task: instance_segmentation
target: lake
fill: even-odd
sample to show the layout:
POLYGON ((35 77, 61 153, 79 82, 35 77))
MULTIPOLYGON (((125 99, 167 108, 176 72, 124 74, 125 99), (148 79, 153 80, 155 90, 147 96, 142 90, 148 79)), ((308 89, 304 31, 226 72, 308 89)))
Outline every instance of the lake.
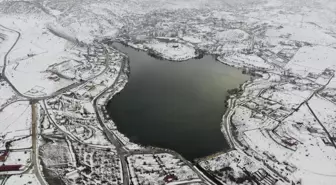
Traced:
POLYGON ((217 61, 211 56, 205 56, 201 59, 192 59, 181 62, 175 62, 157 59, 150 56, 145 52, 136 50, 130 47, 124 46, 118 43, 112 44, 122 52, 128 55, 130 60, 130 73, 129 80, 124 89, 110 100, 107 105, 107 109, 111 117, 116 124, 120 132, 124 134, 134 142, 147 146, 155 146, 174 150, 186 158, 191 160, 209 155, 219 151, 227 150, 229 147, 223 135, 220 130, 220 125, 225 109, 225 101, 228 94, 227 90, 235 88, 249 79, 249 76, 242 74, 241 70, 225 65, 217 61))

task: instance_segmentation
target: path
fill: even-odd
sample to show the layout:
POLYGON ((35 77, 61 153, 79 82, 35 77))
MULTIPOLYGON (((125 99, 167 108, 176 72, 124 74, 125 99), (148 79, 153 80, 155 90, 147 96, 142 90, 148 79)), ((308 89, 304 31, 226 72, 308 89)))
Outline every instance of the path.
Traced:
POLYGON ((32 150, 33 148, 32 155, 32 161, 34 168, 34 173, 36 176, 41 185, 48 185, 48 184, 45 180, 40 170, 39 154, 38 145, 38 131, 37 127, 38 125, 38 121, 37 117, 38 117, 36 110, 36 106, 35 102, 32 101, 31 103, 32 113, 32 150))

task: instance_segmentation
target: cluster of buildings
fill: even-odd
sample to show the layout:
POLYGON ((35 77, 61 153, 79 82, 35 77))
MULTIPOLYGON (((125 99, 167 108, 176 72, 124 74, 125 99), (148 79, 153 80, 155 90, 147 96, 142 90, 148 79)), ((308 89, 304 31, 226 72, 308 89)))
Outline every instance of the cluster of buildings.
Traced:
POLYGON ((81 81, 87 80, 97 75, 103 71, 109 61, 109 59, 106 54, 107 52, 105 47, 99 44, 95 43, 88 46, 86 52, 88 53, 81 55, 83 56, 78 55, 76 60, 66 60, 49 66, 47 70, 51 74, 47 78, 56 82, 62 79, 70 80, 81 81))
MULTIPOLYGON (((70 152, 66 154, 58 154, 61 155, 73 156, 75 160, 74 164, 65 163, 59 166, 55 165, 46 165, 45 168, 57 171, 64 176, 56 177, 62 180, 66 184, 93 185, 118 185, 123 184, 121 161, 112 144, 107 139, 102 128, 99 124, 92 99, 95 97, 114 82, 120 69, 123 58, 110 46, 95 43, 88 47, 85 55, 86 61, 84 66, 92 66, 81 71, 82 66, 78 67, 79 70, 76 69, 76 75, 80 75, 82 84, 62 94, 44 101, 46 109, 45 113, 50 118, 49 120, 57 130, 61 137, 68 136, 68 145, 67 147, 70 152)), ((49 161, 48 156, 46 154, 42 161, 49 161)))
POLYGON ((22 137, 10 140, 11 141, 6 141, 5 146, 5 150, 0 151, 0 163, 2 163, 0 166, 0 172, 20 171, 22 171, 26 166, 27 165, 20 164, 20 160, 22 159, 18 159, 18 161, 12 161, 14 160, 7 161, 7 160, 10 156, 13 149, 11 151, 11 143, 17 141, 21 141, 19 140, 25 139, 30 136, 24 136, 26 137, 22 137))
POLYGON ((84 140, 88 139, 88 138, 92 137, 93 132, 90 125, 95 125, 96 121, 93 113, 91 111, 93 110, 88 110, 83 103, 73 98, 69 98, 65 96, 60 96, 55 98, 47 100, 47 105, 51 108, 55 119, 56 124, 66 127, 68 131, 79 137, 84 140))
MULTIPOLYGON (((8 164, 4 165, 0 165, 0 172, 15 171, 19 171, 23 169, 23 165, 17 164, 11 165, 7 165, 8 164)), ((2 154, 0 156, 0 162, 4 163, 8 157, 10 153, 9 150, 9 148, 8 148, 4 151, 2 151, 2 154)))
POLYGON ((200 182, 202 181, 196 173, 187 165, 185 161, 169 153, 165 153, 151 154, 148 153, 144 154, 136 154, 128 156, 127 159, 130 171, 130 175, 133 185, 149 185, 153 184, 164 185, 170 183, 179 183, 180 181, 191 182, 200 182))
POLYGON ((69 172, 65 177, 70 178, 79 185, 120 185, 123 181, 122 176, 121 163, 119 158, 115 151, 108 149, 95 148, 83 145, 77 144, 73 144, 73 148, 76 158, 77 163, 77 167, 76 172, 69 172))

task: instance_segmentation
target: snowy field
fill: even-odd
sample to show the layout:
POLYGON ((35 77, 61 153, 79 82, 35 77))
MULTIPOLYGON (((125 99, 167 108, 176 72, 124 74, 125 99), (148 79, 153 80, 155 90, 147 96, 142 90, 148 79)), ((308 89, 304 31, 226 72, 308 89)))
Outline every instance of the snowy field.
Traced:
POLYGON ((40 183, 34 174, 25 174, 21 175, 14 175, 10 176, 6 182, 6 184, 11 185, 25 185, 29 184, 36 185, 40 185, 40 183))
POLYGON ((327 68, 334 69, 335 71, 336 67, 335 59, 336 57, 336 49, 330 47, 320 46, 315 46, 313 47, 304 47, 300 48, 296 54, 291 60, 285 67, 285 68, 290 70, 294 73, 306 77, 309 73, 313 73, 318 74, 325 70, 327 68))
POLYGON ((1 93, 0 102, 0 109, 2 109, 17 99, 17 97, 14 91, 10 85, 5 81, 0 81, 0 95, 1 93))
MULTIPOLYGON (((3 134, 2 147, 4 147, 4 143, 8 140, 19 139, 30 135, 31 123, 31 110, 29 102, 24 101, 20 101, 11 104, 7 106, 4 110, 0 112, 0 119, 1 127, 4 128, 0 131, 2 136, 3 134)), ((31 146, 31 142, 29 144, 30 138, 29 138, 18 141, 12 143, 13 149, 18 148, 27 148, 31 146)))
POLYGON ((17 44, 8 57, 8 64, 6 68, 6 76, 11 83, 16 87, 21 94, 34 97, 49 95, 54 92, 73 83, 68 80, 62 79, 56 82, 48 78, 51 74, 45 71, 51 65, 65 60, 74 59, 80 60, 77 55, 79 51, 73 50, 71 49, 75 46, 67 41, 54 35, 47 30, 46 23, 49 20, 39 20, 30 16, 24 17, 9 17, 5 16, 0 18, 1 24, 12 28, 21 33, 17 44), (32 83, 22 83, 21 79, 24 79, 32 83))
POLYGON ((328 45, 335 44, 336 42, 336 38, 335 38, 328 34, 326 34, 327 30, 323 30, 316 28, 312 27, 314 26, 300 27, 290 26, 286 26, 280 29, 271 29, 267 30, 266 35, 266 36, 271 37, 281 37, 288 36, 290 40, 301 41, 319 45, 328 45))
POLYGON ((336 127, 335 123, 336 119, 336 104, 333 102, 331 102, 321 97, 315 96, 308 102, 308 103, 318 118, 324 126, 330 133, 332 137, 335 137, 336 135, 336 127))
POLYGON ((265 119, 262 115, 261 118, 255 117, 251 114, 256 114, 252 112, 251 109, 241 106, 235 108, 235 112, 233 116, 232 117, 232 122, 235 126, 244 131, 247 130, 252 130, 263 127, 264 125, 265 119))
POLYGON ((5 162, 1 162, 1 165, 22 165, 28 167, 28 166, 31 162, 31 151, 27 151, 27 150, 25 151, 17 151, 9 152, 9 154, 5 162))

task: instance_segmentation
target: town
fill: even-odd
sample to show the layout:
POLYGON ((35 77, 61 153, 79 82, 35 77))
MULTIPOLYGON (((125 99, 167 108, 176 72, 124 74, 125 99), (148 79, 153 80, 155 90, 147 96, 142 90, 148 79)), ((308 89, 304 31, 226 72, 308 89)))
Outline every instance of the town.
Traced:
POLYGON ((244 3, 215 1, 208 3, 201 1, 134 1, 105 0, 80 2, 73 1, 37 2, 19 1, 0 1, 0 8, 0 121, 1 125, 0 140, 0 184, 69 185, 111 185, 167 185, 179 184, 208 185, 222 184, 301 185, 333 185, 336 180, 336 128, 334 124, 336 109, 335 87, 336 31, 334 18, 336 5, 333 1, 311 2, 300 0, 288 2, 277 0, 266 2, 253 1, 244 3), (136 143, 119 131, 117 126, 107 112, 107 102, 125 87, 132 72, 128 55, 113 47, 114 41, 129 46, 156 58, 179 62, 210 55, 224 65, 232 66, 251 76, 250 80, 235 89, 231 89, 226 104, 227 108, 218 124, 231 149, 190 161, 171 149, 147 146, 136 143))

